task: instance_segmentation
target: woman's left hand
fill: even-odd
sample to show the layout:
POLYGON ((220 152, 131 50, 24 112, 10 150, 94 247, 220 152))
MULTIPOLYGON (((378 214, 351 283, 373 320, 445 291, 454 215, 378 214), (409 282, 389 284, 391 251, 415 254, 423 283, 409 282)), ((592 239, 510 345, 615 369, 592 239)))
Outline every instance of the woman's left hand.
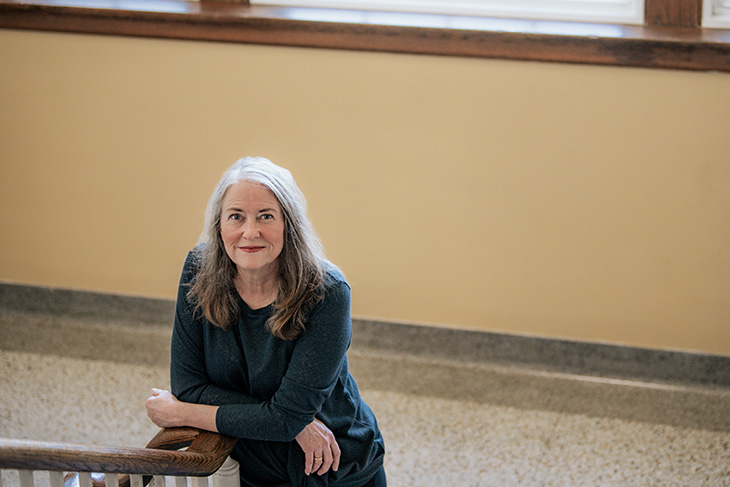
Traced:
POLYGON ((319 475, 325 474, 330 468, 334 471, 338 470, 340 458, 340 449, 334 435, 330 429, 319 420, 315 419, 296 436, 296 440, 302 449, 305 455, 305 476, 315 472, 319 475))

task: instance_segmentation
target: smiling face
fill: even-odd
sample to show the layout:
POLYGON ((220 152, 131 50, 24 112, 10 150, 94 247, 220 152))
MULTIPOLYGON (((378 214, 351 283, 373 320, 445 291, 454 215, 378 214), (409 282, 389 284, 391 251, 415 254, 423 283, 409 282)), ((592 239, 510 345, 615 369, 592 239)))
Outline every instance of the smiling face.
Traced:
POLYGON ((260 184, 249 181, 241 181, 230 186, 223 197, 220 224, 220 233, 226 252, 238 269, 239 276, 243 277, 247 275, 267 277, 275 276, 278 272, 278 258, 283 248, 285 223, 282 209, 272 191, 260 184))

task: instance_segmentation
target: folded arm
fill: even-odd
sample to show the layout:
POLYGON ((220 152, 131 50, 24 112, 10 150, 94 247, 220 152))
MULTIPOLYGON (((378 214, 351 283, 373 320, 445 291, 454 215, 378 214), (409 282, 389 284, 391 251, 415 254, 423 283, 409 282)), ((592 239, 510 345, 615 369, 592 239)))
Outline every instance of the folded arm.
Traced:
MULTIPOLYGON (((186 262, 188 273, 184 271, 179 292, 173 332, 171 373, 172 393, 155 390, 147 402, 149 417, 158 425, 183 425, 194 426, 235 437, 274 441, 297 441, 305 452, 306 462, 305 469, 322 473, 331 466, 336 470, 340 454, 334 435, 328 427, 316 419, 317 414, 337 383, 351 335, 350 312, 350 289, 346 282, 339 281, 328 287, 324 301, 311 314, 306 331, 295 342, 285 373, 272 397, 264 399, 213 383, 206 365, 204 335, 211 333, 209 324, 194 318, 186 297, 187 286, 183 284, 192 276, 186 262), (321 465, 315 461, 322 458, 321 465)), ((227 351, 216 348, 216 358, 225 357, 227 351)))

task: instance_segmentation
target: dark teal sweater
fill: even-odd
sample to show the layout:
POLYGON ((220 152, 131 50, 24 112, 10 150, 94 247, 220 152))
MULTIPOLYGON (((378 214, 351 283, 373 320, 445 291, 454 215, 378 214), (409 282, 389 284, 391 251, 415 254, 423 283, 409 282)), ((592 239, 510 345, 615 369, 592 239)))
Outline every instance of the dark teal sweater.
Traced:
POLYGON ((339 270, 330 265, 325 270, 324 297, 309 314, 304 332, 297 339, 287 341, 274 337, 264 326, 273 306, 254 310, 238 297, 240 311, 237 323, 225 331, 201 317, 193 318, 194 304, 185 296, 196 270, 193 250, 188 256, 180 279, 171 348, 171 375, 172 393, 181 401, 219 406, 215 422, 220 433, 241 439, 233 455, 240 462, 243 485, 286 485, 303 486, 326 485, 346 487, 363 485, 383 464, 384 444, 373 413, 360 396, 357 384, 349 373, 346 352, 351 340, 350 288, 339 270), (315 474, 304 476, 304 456, 294 437, 316 417, 333 431, 341 451, 340 468, 321 477, 315 474))

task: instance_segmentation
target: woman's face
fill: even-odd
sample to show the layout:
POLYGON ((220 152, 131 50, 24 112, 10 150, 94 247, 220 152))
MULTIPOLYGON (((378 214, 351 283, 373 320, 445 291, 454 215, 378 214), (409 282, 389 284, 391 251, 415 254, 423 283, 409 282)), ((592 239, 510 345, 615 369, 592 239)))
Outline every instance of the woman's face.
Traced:
POLYGON ((262 275, 278 272, 277 260, 283 248, 285 224, 283 212, 273 192, 261 184, 249 181, 242 181, 230 186, 223 197, 220 228, 221 237, 228 255, 237 266, 239 274, 262 275))

